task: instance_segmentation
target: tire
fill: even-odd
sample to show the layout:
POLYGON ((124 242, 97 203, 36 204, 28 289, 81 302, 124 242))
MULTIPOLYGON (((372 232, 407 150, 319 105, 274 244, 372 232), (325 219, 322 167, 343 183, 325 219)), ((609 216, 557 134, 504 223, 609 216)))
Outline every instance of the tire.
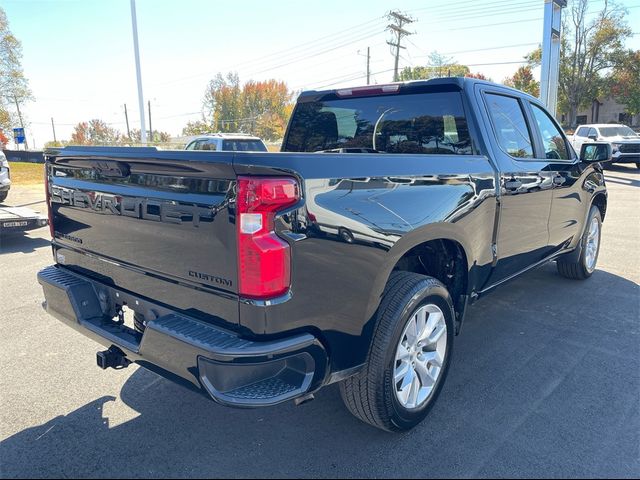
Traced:
MULTIPOLYGON (((454 317, 452 300, 444 285, 434 278, 409 272, 392 272, 384 292, 381 304, 376 314, 376 327, 366 364, 360 372, 340 383, 341 396, 348 410, 359 419, 375 427, 392 432, 407 431, 419 424, 427 415, 437 399, 447 375, 452 351, 454 331, 454 317), (406 382, 406 376, 399 381, 394 381, 401 369, 410 370, 410 361, 398 360, 399 356, 413 349, 404 347, 410 325, 424 308, 428 310, 423 332, 427 332, 431 321, 437 322, 440 328, 436 327, 425 341, 424 346, 416 349, 407 358, 413 359, 419 367, 413 369, 412 378, 419 382, 415 403, 403 403, 406 390, 398 391, 406 382), (430 360, 424 361, 426 356, 438 355, 439 368, 430 360), (427 379, 436 379, 426 388, 421 378, 428 374, 427 379), (433 344, 428 344, 428 339, 439 334, 439 340, 433 344), (428 350, 437 344, 439 348, 435 351, 428 350), (443 355, 440 346, 445 348, 443 355)), ((411 381, 408 397, 409 401, 414 391, 414 385, 411 381)))
POLYGON ((601 241, 601 234, 602 220, 600 211, 596 205, 591 205, 584 232, 580 241, 581 251, 579 258, 575 260, 558 259, 557 264, 558 272, 564 277, 576 280, 583 280, 589 278, 595 270, 597 263, 601 241), (597 226, 597 231, 595 237, 593 236, 592 226, 594 222, 597 226), (594 252, 591 241, 594 237, 597 243, 596 243, 594 252), (592 247, 591 256, 589 251, 592 247))
POLYGON ((146 328, 144 315, 138 313, 134 311, 133 319, 134 321, 134 329, 138 332, 143 334, 146 328))
POLYGON ((5 201, 7 197, 9 192, 7 191, 2 191, 4 192, 0 192, 0 203, 5 201))

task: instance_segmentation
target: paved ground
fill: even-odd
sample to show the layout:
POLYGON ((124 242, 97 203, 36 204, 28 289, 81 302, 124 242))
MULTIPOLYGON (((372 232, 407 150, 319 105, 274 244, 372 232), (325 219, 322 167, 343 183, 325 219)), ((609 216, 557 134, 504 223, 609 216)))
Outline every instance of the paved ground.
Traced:
MULTIPOLYGON (((610 199, 598 271, 586 282, 569 281, 559 277, 551 264, 526 275, 473 305, 462 335, 457 338, 454 360, 447 385, 426 423, 406 435, 389 435, 362 424, 347 413, 334 386, 321 391, 314 402, 298 407, 288 404, 269 409, 244 411, 224 408, 140 368, 102 372, 94 365, 97 345, 41 312, 41 290, 35 280, 36 271, 51 262, 46 228, 1 244, 0 389, 0 476, 5 477, 128 477, 151 476, 180 477, 360 477, 364 476, 423 477, 639 477, 640 473, 640 258, 640 174, 630 168, 618 167, 608 173, 610 199)), ((17 205, 41 200, 41 188, 13 190, 10 199, 17 205)))

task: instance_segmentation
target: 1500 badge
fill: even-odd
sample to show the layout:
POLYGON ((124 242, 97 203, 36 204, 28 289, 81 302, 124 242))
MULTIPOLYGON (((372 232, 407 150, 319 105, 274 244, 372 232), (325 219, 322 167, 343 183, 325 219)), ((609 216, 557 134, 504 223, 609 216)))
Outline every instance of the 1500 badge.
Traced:
POLYGON ((173 202, 166 202, 140 197, 130 197, 97 192, 89 192, 53 186, 51 192, 51 202, 86 209, 105 214, 119 215, 153 221, 176 224, 189 223, 197 227, 201 221, 211 222, 216 214, 211 208, 203 207, 193 204, 181 204, 173 202))

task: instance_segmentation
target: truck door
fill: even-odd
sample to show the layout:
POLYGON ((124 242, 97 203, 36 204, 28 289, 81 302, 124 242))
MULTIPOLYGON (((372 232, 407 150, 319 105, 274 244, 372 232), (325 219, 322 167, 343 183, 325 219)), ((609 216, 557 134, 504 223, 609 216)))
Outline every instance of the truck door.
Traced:
MULTIPOLYGON (((568 242, 581 233, 588 207, 585 203, 581 186, 578 182, 585 165, 580 162, 574 153, 569 147, 567 140, 562 130, 548 113, 540 106, 533 102, 527 102, 535 122, 535 129, 539 135, 539 140, 542 145, 542 149, 537 156, 545 159, 549 162, 548 169, 553 175, 553 197, 549 223, 549 246, 551 250, 559 250, 568 242)), ((589 129, 590 134, 593 129, 589 129)))
POLYGON ((549 161, 537 158, 536 151, 539 147, 530 113, 519 97, 506 90, 492 89, 483 89, 482 96, 491 126, 488 130, 493 152, 500 171, 500 198, 499 217, 496 238, 494 268, 487 285, 492 285, 512 276, 543 259, 549 254, 549 237, 548 224, 552 200, 553 182, 553 174, 548 171, 549 161))

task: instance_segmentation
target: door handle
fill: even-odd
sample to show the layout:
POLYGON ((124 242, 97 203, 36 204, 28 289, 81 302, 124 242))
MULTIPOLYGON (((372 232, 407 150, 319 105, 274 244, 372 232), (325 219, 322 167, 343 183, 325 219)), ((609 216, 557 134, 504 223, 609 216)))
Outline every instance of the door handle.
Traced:
POLYGON ((512 179, 511 179, 504 182, 504 187, 506 190, 513 191, 518 190, 523 184, 520 180, 512 179))

